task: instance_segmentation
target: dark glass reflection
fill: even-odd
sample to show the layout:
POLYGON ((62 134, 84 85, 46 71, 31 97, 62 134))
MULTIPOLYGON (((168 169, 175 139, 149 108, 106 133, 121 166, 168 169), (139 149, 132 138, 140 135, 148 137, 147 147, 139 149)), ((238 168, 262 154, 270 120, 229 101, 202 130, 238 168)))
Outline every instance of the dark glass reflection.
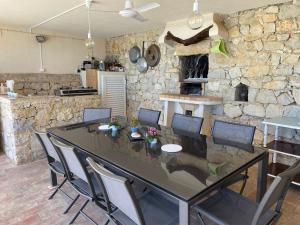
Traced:
MULTIPOLYGON (((145 181, 181 199, 188 200, 194 197, 211 185, 217 182, 246 164, 264 152, 264 150, 250 146, 245 152, 245 146, 236 145, 232 143, 224 142, 224 140, 216 140, 200 135, 192 135, 185 133, 180 133, 165 127, 161 127, 158 131, 158 144, 152 145, 145 141, 132 142, 127 135, 131 128, 124 123, 123 128, 119 130, 116 136, 112 138, 111 131, 102 131, 98 130, 100 122, 96 123, 83 123, 57 128, 52 128, 47 131, 52 135, 57 136, 105 164, 110 164, 114 167, 136 176, 145 181), (178 153, 167 153, 161 151, 161 146, 165 144, 180 144, 184 149, 178 153), (218 165, 222 165, 218 169, 216 174, 211 170, 218 165)), ((140 129, 147 132, 147 126, 140 129)))

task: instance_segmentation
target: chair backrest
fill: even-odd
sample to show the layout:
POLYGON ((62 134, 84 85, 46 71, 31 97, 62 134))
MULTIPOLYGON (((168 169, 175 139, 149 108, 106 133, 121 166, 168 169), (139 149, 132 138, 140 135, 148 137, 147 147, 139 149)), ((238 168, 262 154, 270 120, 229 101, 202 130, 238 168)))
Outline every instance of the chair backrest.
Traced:
POLYGON ((71 173, 74 175, 87 182, 89 182, 87 174, 75 152, 74 148, 63 143, 51 137, 51 139, 52 143, 56 146, 58 150, 61 154, 63 163, 66 168, 65 168, 69 175, 70 172, 71 173))
POLYGON ((114 205, 125 214, 133 221, 138 225, 145 225, 144 219, 139 205, 132 189, 129 182, 126 178, 116 175, 106 169, 102 166, 95 162, 92 158, 88 157, 87 160, 90 165, 95 172, 99 175, 101 181, 99 182, 103 184, 104 193, 107 197, 108 201, 114 205))
POLYGON ((47 156, 48 162, 50 163, 54 160, 60 162, 60 159, 52 143, 49 138, 48 134, 44 132, 41 132, 35 131, 35 133, 43 148, 47 156))
POLYGON ((274 180, 265 194, 259 205, 257 210, 252 221, 251 225, 257 225, 263 216, 270 208, 276 204, 275 212, 280 213, 281 207, 290 185, 290 184, 295 176, 300 173, 300 160, 297 161, 297 162, 293 164, 290 168, 278 175, 274 180))
POLYGON ((96 120, 103 120, 108 123, 111 117, 111 108, 85 108, 83 114, 83 121, 86 122, 96 120))
POLYGON ((196 135, 200 134, 201 129, 203 121, 203 118, 199 117, 189 116, 175 113, 173 116, 171 127, 172 127, 174 131, 184 132, 192 134, 196 134, 196 135))
POLYGON ((138 115, 138 119, 141 124, 148 125, 157 125, 160 117, 161 112, 159 111, 149 109, 141 108, 140 107, 138 115))
POLYGON ((226 140, 239 143, 246 144, 252 144, 256 127, 247 125, 232 123, 218 120, 214 120, 214 125, 212 131, 212 136, 215 138, 226 140))

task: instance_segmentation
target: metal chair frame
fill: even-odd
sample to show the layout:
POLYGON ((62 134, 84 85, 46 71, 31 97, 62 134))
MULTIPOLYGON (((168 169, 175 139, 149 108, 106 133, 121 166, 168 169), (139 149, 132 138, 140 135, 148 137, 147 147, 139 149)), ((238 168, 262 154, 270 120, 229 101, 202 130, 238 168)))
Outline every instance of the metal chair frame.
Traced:
MULTIPOLYGON (((242 124, 228 122, 219 120, 215 120, 214 123, 214 125, 212 129, 212 136, 215 138, 220 138, 214 136, 214 132, 216 123, 220 122, 226 124, 228 124, 236 126, 241 126, 248 127, 253 129, 252 137, 249 143, 242 143, 245 144, 251 144, 251 146, 254 138, 254 135, 256 128, 255 126, 250 126, 242 124)), ((244 191, 247 183, 248 177, 249 179, 248 172, 248 168, 243 175, 242 173, 240 179, 235 181, 234 183, 239 182, 237 181, 242 181, 242 185, 240 190, 239 193, 242 194, 243 194, 244 191)))
POLYGON ((57 148, 58 154, 63 164, 66 171, 67 177, 71 185, 79 195, 84 197, 87 198, 87 199, 69 223, 69 224, 73 224, 79 215, 81 215, 85 217, 89 222, 95 225, 98 225, 95 221, 84 212, 85 207, 86 207, 89 202, 93 202, 99 207, 105 211, 107 211, 107 209, 105 205, 104 204, 105 202, 102 196, 103 192, 100 197, 96 194, 94 186, 92 182, 91 174, 90 174, 85 165, 85 164, 79 156, 79 150, 78 150, 71 146, 68 146, 74 153, 81 166, 86 177, 88 182, 87 182, 91 196, 90 194, 85 192, 75 185, 73 181, 77 179, 78 179, 70 170, 67 162, 60 148, 61 147, 66 147, 62 145, 64 145, 65 144, 55 140, 54 139, 53 143, 56 148, 57 148))
MULTIPOLYGON (((71 202, 68 207, 67 207, 63 213, 66 214, 72 207, 75 203, 79 197, 79 195, 78 195, 74 198, 73 198, 66 192, 62 189, 62 187, 67 181, 67 179, 65 171, 65 169, 63 173, 62 172, 57 170, 51 163, 55 162, 55 159, 51 157, 48 153, 47 149, 40 135, 44 135, 45 134, 49 138, 49 135, 45 133, 41 132, 35 131, 36 136, 40 143, 44 151, 45 151, 48 163, 48 166, 51 174, 52 172, 56 174, 64 177, 63 181, 58 185, 56 186, 54 191, 50 196, 48 199, 49 200, 53 199, 53 198, 58 192, 62 193, 65 197, 71 200, 71 202)), ((56 150, 55 146, 53 146, 55 150, 56 150)), ((52 143, 49 139, 50 143, 52 144, 52 143)))

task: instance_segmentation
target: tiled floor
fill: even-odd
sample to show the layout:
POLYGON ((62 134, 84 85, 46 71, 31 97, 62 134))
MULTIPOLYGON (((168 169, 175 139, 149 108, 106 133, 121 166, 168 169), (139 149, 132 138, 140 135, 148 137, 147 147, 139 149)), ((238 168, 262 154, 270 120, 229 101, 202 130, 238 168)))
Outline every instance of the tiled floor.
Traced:
MULTIPOLYGON (((45 159, 44 160, 21 166, 15 166, 7 159, 5 155, 0 154, 0 225, 56 225, 67 224, 79 208, 83 201, 79 201, 66 215, 62 214, 67 205, 67 201, 62 195, 58 194, 51 200, 47 200, 52 191, 48 188, 49 182, 48 170, 45 159)), ((283 207, 283 214, 278 224, 283 225, 293 225, 300 224, 300 189, 295 188, 291 188, 289 192, 283 207)), ((99 225, 103 224, 106 220, 102 211, 91 204, 87 208, 87 213, 92 216, 99 225)), ((246 187, 246 195, 250 198, 255 198, 255 185, 256 173, 255 168, 250 171, 251 177, 246 187)), ((74 224, 90 224, 81 215, 74 224)), ((200 222, 193 222, 193 224, 200 224, 200 222)), ((75 196, 75 191, 70 190, 75 196)), ((233 188, 239 188, 238 184, 233 188)), ((71 188, 66 185, 66 188, 71 188)))

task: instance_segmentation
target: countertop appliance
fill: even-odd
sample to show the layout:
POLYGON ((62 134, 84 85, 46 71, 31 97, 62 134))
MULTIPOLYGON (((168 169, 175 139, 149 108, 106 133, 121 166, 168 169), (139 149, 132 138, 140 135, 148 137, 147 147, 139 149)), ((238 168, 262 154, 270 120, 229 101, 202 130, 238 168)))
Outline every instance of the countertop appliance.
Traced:
POLYGON ((96 95, 98 94, 98 90, 93 88, 87 87, 88 88, 81 87, 75 88, 67 87, 63 87, 55 90, 55 95, 58 96, 71 96, 88 95, 96 95))

